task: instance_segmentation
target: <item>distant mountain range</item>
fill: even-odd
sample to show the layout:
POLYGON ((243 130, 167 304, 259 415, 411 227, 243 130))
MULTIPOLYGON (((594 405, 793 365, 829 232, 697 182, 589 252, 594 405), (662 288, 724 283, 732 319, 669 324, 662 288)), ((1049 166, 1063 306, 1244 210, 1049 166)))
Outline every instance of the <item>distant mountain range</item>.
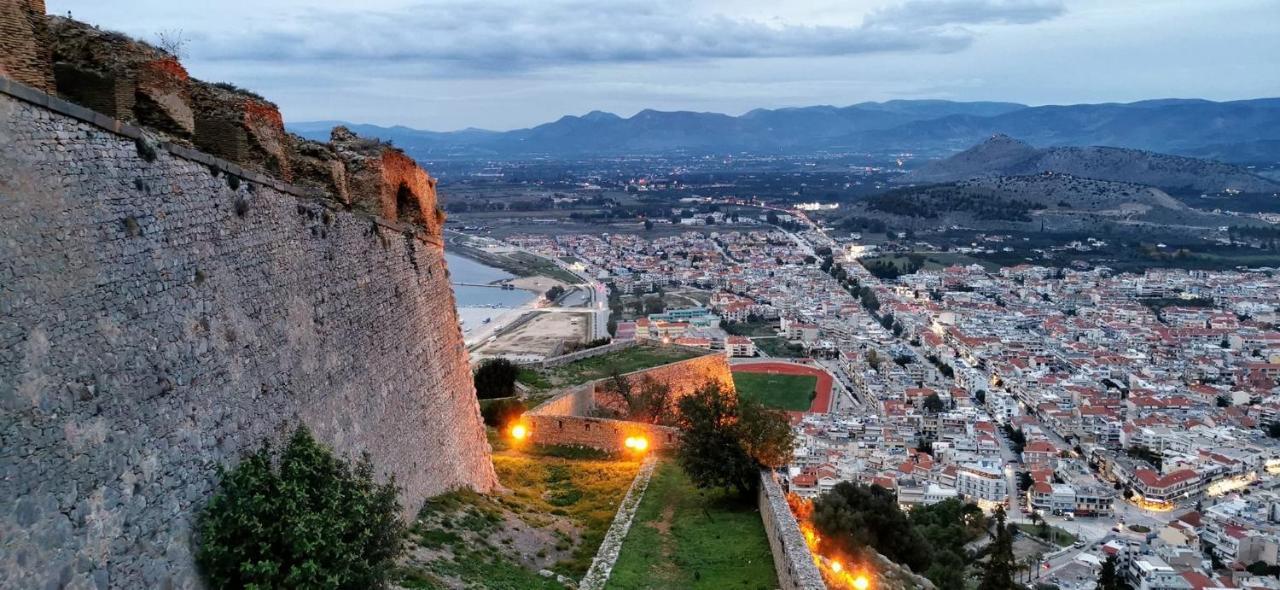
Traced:
POLYGON ((330 121, 292 123, 289 129, 308 138, 327 138, 330 128, 341 123, 360 133, 392 141, 420 159, 455 157, 517 157, 537 155, 576 157, 597 155, 750 152, 756 153, 801 154, 835 151, 886 153, 905 151, 937 156, 954 153, 999 133, 1016 137, 1037 146, 1110 146, 1205 157, 1236 163, 1280 162, 1280 97, 1226 102, 1174 99, 1135 102, 1033 107, 1014 103, 911 100, 861 103, 845 107, 824 106, 754 110, 737 117, 714 113, 645 110, 627 118, 596 110, 583 116, 569 116, 536 127, 503 132, 469 129, 453 132, 437 132, 330 121))
POLYGON ((1280 183, 1257 175, 1239 166, 1220 162, 1133 149, 1106 147, 1057 147, 1038 149, 1026 143, 1001 134, 948 158, 931 162, 898 178, 897 182, 922 184, 960 181, 978 178, 1024 176, 1051 172, 1085 178, 1158 187, 1169 190, 1187 189, 1202 192, 1217 193, 1229 190, 1252 193, 1280 193, 1280 183))

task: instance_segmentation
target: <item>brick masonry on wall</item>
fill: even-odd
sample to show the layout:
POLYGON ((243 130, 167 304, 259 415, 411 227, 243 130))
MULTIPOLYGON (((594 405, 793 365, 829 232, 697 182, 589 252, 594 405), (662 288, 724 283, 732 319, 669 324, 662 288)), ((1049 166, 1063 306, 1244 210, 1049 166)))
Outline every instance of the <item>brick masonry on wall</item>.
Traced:
POLYGON ((47 25, 45 21, 45 2, 41 0, 0 0, 0 74, 45 91, 51 91, 53 87, 53 73, 51 56, 47 46, 47 25))
POLYGON ((565 445, 584 446, 612 452, 626 452, 625 441, 628 437, 643 436, 649 441, 650 449, 656 451, 676 445, 679 441, 679 431, 673 428, 636 422, 588 417, 594 405, 594 382, 574 387, 566 390, 527 413, 524 418, 530 429, 530 439, 533 443, 543 445, 565 445))
MULTIPOLYGON (((601 379, 565 389, 525 415, 525 420, 531 428, 531 440, 537 444, 552 445, 556 444, 586 446, 613 452, 627 451, 624 444, 627 437, 643 436, 648 439, 651 450, 659 450, 677 445, 680 437, 678 429, 630 421, 590 417, 599 402, 597 390, 608 379, 601 379)), ((709 381, 714 381, 733 391, 732 375, 725 355, 714 353, 686 360, 626 374, 629 379, 637 381, 645 377, 651 377, 671 386, 673 397, 685 396, 709 381)))
POLYGON ((370 453, 376 469, 396 475, 408 516, 429 496, 459 487, 489 490, 495 483, 441 248, 354 214, 324 208, 320 203, 212 172, 211 167, 158 149, 153 162, 145 160, 134 140, 0 93, 0 317, 0 497, 0 587, 199 588, 192 561, 194 516, 216 485, 215 468, 302 422, 342 454, 370 453))
POLYGON ((719 383, 722 388, 731 392, 735 390, 731 371, 726 357, 720 353, 712 353, 682 361, 630 373, 626 376, 635 384, 645 377, 651 377, 670 386, 673 396, 677 398, 692 392, 709 381, 719 383))

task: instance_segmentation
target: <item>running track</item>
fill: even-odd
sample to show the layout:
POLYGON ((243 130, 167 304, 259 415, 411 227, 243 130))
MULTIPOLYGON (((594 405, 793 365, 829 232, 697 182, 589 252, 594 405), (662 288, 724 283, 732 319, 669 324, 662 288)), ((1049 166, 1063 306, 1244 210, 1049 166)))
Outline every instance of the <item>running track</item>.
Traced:
MULTIPOLYGON (((816 394, 807 413, 825 413, 829 411, 832 398, 833 378, 829 373, 817 367, 792 363, 775 361, 764 361, 760 362, 751 362, 735 363, 730 366, 732 372, 798 375, 811 375, 817 377, 816 394)), ((789 412, 794 418, 803 414, 799 412, 789 412)))

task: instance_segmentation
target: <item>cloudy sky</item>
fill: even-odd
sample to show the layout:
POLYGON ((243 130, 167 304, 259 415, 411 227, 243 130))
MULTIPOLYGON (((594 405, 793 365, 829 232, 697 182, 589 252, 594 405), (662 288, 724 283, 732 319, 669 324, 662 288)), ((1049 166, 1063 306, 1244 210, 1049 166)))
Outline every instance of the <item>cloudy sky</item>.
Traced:
POLYGON ((749 109, 909 98, 1016 101, 1033 104, 1123 101, 1168 97, 1198 97, 1219 100, 1280 96, 1280 0, 359 0, 47 0, 48 10, 153 41, 163 31, 187 38, 184 62, 194 76, 211 81, 229 81, 255 90, 278 102, 289 121, 333 119, 440 130, 474 127, 509 130, 599 109, 628 116, 644 108, 742 113, 749 109))

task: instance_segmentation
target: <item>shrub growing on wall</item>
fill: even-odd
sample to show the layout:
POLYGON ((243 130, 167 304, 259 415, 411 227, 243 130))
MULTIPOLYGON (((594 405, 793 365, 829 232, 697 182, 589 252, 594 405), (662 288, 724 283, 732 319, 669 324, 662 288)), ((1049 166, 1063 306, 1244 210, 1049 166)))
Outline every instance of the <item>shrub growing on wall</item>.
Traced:
POLYGON ((199 544, 197 559, 210 588, 382 588, 402 547, 404 528, 398 517, 400 510, 394 479, 383 485, 374 482, 372 465, 366 457, 352 466, 315 441, 306 428, 299 426, 277 458, 267 443, 228 472, 219 466, 220 489, 198 517, 199 544))

